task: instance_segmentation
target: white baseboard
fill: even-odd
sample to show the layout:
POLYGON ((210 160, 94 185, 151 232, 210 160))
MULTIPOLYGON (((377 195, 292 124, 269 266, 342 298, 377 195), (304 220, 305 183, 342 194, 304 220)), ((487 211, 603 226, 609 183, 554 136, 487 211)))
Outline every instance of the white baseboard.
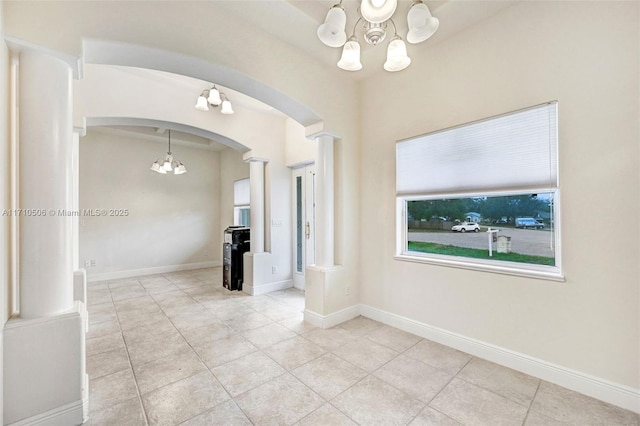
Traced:
POLYGON ((69 404, 65 405, 31 417, 12 423, 7 426, 47 426, 70 425, 81 425, 84 420, 83 418, 83 414, 85 410, 85 401, 80 400, 69 404))
POLYGON ((257 286, 252 286, 245 283, 243 285, 243 292, 247 293, 251 295, 255 296, 271 292, 285 289, 293 287, 293 280, 289 279, 272 283, 269 283, 257 286))
POLYGON ((99 273, 92 273, 87 269, 87 281, 92 282, 125 278, 140 276, 174 272, 222 266, 222 261, 208 261, 206 262, 192 263, 188 264, 172 265, 163 266, 129 270, 116 271, 99 273))
POLYGON ((360 305, 355 305, 325 316, 324 316, 313 311, 305 309, 304 314, 304 320, 316 326, 324 329, 333 327, 360 315, 360 305))
MULTIPOLYGON (((640 390, 625 386, 557 365, 523 354, 470 338, 366 305, 359 305, 359 311, 361 315, 470 354, 513 369, 612 404, 635 412, 640 413, 640 390)), ((305 310, 305 321, 307 316, 305 310)))

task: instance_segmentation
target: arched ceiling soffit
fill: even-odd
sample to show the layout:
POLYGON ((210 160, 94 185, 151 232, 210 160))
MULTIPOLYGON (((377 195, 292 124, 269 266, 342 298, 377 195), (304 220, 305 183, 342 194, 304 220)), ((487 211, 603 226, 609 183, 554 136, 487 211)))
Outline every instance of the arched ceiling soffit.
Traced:
POLYGON ((135 67, 168 72, 183 75, 218 84, 235 90, 260 101, 283 113, 305 127, 322 122, 321 118, 308 107, 283 93, 233 69, 191 56, 149 47, 118 42, 88 39, 83 41, 83 62, 90 64, 117 65, 135 67))
POLYGON ((88 117, 86 120, 86 127, 127 127, 132 128, 139 127, 143 127, 172 130, 183 133, 194 135, 209 140, 211 145, 216 144, 220 144, 243 153, 249 152, 250 148, 226 136, 203 129, 179 123, 158 120, 130 117, 88 117))

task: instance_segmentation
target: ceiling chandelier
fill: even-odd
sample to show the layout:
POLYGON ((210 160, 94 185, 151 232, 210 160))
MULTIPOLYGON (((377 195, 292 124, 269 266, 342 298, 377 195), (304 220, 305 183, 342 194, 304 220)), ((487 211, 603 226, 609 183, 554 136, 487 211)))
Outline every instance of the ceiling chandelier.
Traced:
MULTIPOLYGON (((391 72, 401 71, 409 66, 411 62, 403 39, 398 35, 396 25, 391 18, 396 11, 398 0, 361 0, 358 12, 360 16, 354 26, 351 36, 347 40, 346 27, 346 13, 342 7, 342 0, 334 5, 329 11, 324 22, 317 30, 318 37, 324 44, 330 47, 343 47, 341 58, 336 65, 340 68, 349 71, 359 71, 362 67, 360 60, 360 45, 356 36, 358 25, 362 23, 363 37, 366 42, 373 45, 381 43, 386 37, 390 24, 393 28, 393 35, 387 49, 387 58, 384 64, 384 69, 391 72)), ((410 9, 407 16, 408 27, 407 42, 415 44, 425 41, 435 33, 439 25, 439 20, 431 15, 430 10, 422 0, 415 0, 410 9)))
POLYGON ((166 156, 164 160, 160 159, 156 160, 151 166, 151 170, 156 172, 160 174, 166 174, 172 170, 175 175, 183 174, 187 172, 186 168, 183 163, 176 160, 174 158, 171 151, 171 130, 168 130, 169 138, 168 147, 168 151, 166 156))
POLYGON ((215 85, 210 89, 205 89, 198 98, 195 107, 198 110, 205 111, 209 111, 209 106, 215 108, 220 106, 220 112, 223 114, 234 114, 231 103, 225 94, 217 89, 215 85))

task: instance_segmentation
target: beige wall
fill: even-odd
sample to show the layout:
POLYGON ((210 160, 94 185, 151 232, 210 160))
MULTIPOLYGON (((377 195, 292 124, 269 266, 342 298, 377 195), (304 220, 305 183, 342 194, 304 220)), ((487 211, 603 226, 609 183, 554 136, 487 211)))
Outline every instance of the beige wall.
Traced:
POLYGON ((366 81, 362 86, 362 195, 360 246, 367 249, 361 251, 362 302, 385 311, 636 389, 640 388, 639 233, 635 224, 640 205, 638 105, 639 45, 638 2, 523 2, 439 44, 412 46, 413 55, 422 57, 400 75, 380 75, 366 81), (559 149, 561 196, 562 252, 566 282, 562 283, 393 260, 395 248, 395 152, 395 144, 398 140, 552 100, 559 100, 559 149))
POLYGON ((89 128, 87 134, 80 142, 80 211, 87 209, 128 209, 128 216, 102 217, 80 217, 80 264, 89 259, 95 259, 97 266, 87 268, 89 279, 96 274, 208 262, 220 264, 222 259, 220 223, 220 162, 218 153, 172 143, 172 151, 175 157, 186 165, 188 172, 182 175, 160 175, 149 170, 151 163, 166 154, 167 144, 121 133, 105 133, 98 128, 89 128))

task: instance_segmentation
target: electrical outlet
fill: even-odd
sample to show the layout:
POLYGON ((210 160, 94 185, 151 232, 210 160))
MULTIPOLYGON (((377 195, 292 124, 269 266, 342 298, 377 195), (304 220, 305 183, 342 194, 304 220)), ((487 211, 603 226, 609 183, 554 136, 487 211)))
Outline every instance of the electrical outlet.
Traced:
POLYGON ((91 267, 95 267, 96 266, 96 262, 95 259, 91 259, 90 264, 91 267))
POLYGON ((346 295, 349 295, 350 293, 350 285, 347 285, 346 288, 346 295))
POLYGON ((272 266, 272 274, 276 274, 277 272, 277 268, 276 266, 272 266))

